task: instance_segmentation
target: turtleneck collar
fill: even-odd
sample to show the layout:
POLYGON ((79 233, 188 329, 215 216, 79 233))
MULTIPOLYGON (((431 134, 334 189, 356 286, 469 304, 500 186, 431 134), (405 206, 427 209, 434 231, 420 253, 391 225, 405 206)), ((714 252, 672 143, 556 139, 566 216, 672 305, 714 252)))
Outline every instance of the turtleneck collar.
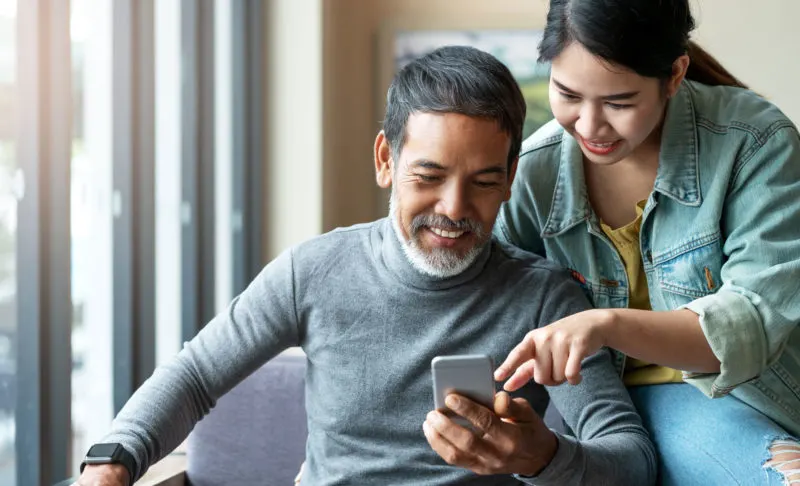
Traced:
POLYGON ((443 278, 431 276, 420 271, 412 265, 406 256, 397 235, 392 226, 391 220, 387 217, 382 220, 380 226, 380 235, 382 239, 380 250, 381 256, 387 268, 402 282, 413 287, 430 290, 442 290, 452 288, 470 281, 480 275, 491 255, 491 239, 487 241, 475 260, 465 271, 455 276, 443 278))

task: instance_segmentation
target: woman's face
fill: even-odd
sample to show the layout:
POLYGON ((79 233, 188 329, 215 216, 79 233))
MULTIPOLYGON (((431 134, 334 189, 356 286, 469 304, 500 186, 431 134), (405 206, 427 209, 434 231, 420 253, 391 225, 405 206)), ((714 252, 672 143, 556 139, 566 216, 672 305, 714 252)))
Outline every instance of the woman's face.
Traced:
POLYGON ((679 84, 669 80, 666 84, 655 78, 644 77, 626 68, 610 64, 587 51, 581 44, 574 42, 566 48, 551 62, 550 97, 551 108, 556 119, 579 143, 586 159, 593 164, 611 165, 652 145, 657 150, 659 127, 663 117, 668 97, 675 93, 679 84))

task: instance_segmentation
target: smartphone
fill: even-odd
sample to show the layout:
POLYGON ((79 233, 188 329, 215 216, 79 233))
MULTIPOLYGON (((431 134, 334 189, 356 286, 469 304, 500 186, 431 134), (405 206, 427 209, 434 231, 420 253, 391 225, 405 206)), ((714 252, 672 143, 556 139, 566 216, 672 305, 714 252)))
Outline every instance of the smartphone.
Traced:
POLYGON ((456 423, 471 428, 470 424, 463 418, 449 411, 445 404, 445 399, 448 394, 455 393, 468 398, 492 410, 494 406, 495 384, 493 377, 493 359, 487 355, 453 355, 435 357, 431 363, 433 382, 434 405, 436 409, 446 414, 456 423))

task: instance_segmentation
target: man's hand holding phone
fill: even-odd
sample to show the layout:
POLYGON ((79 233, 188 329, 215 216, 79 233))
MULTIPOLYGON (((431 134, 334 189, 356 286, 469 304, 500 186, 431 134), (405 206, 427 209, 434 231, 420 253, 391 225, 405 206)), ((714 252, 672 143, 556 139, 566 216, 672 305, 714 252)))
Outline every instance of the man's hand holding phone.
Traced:
POLYGON ((427 415, 423 428, 426 438, 433 449, 449 464, 466 468, 480 475, 501 474, 519 474, 525 476, 535 476, 550 463, 557 450, 557 439, 526 401, 520 397, 512 399, 508 393, 502 391, 495 396, 493 411, 458 394, 448 394, 445 403, 452 412, 466 419, 474 427, 474 431, 457 424, 440 411, 434 410, 427 415))
POLYGON ((537 475, 552 459, 557 449, 557 439, 531 407, 527 401, 521 398, 512 399, 506 392, 495 394, 494 366, 491 357, 484 355, 459 355, 437 357, 432 360, 432 375, 435 410, 429 413, 423 425, 425 436, 432 448, 449 464, 464 467, 478 474, 518 474, 526 476, 537 475))

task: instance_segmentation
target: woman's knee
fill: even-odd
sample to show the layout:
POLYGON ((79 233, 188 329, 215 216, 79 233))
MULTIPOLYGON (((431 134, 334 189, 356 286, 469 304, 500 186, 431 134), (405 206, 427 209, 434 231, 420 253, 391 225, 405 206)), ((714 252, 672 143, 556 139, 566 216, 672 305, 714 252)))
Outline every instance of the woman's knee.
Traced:
POLYGON ((763 464, 763 468, 776 474, 780 477, 784 485, 800 485, 800 440, 790 437, 781 437, 770 441, 768 454, 768 458, 763 464))

